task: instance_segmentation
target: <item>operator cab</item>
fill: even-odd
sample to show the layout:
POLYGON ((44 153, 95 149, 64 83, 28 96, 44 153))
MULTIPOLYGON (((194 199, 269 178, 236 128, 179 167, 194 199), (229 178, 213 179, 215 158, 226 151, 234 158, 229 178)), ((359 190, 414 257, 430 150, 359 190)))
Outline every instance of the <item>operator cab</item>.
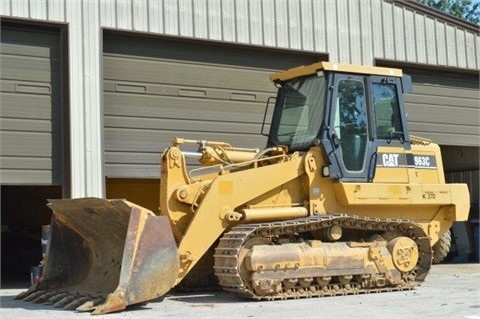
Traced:
POLYGON ((401 70, 386 68, 348 65, 325 62, 320 62, 308 66, 291 69, 284 72, 273 74, 271 78, 279 88, 267 143, 267 147, 280 145, 287 146, 290 152, 305 151, 314 146, 320 146, 329 162, 330 177, 346 181, 373 181, 377 160, 377 149, 382 146, 396 147, 407 151, 411 150, 402 94, 411 91, 411 78, 407 75, 403 75, 401 70))

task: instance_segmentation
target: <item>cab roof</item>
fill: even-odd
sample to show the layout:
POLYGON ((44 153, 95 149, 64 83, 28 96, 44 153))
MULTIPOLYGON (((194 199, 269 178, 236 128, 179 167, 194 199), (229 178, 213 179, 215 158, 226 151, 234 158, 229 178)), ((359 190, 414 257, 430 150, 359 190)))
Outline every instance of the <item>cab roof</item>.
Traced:
POLYGON ((370 66, 354 65, 331 62, 318 62, 307 66, 300 66, 270 75, 270 79, 274 82, 283 82, 295 78, 303 76, 311 75, 323 70, 346 73, 350 73, 374 75, 402 77, 403 74, 401 69, 370 66))

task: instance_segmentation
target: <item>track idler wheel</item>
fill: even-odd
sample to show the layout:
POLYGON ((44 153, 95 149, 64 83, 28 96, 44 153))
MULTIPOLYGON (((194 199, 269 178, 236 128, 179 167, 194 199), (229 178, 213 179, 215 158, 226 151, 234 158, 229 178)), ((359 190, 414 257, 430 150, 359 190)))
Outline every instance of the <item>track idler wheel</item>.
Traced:
POLYGON ((392 261, 397 269, 402 272, 408 272, 414 269, 418 261, 419 257, 419 252, 417 244, 410 238, 406 237, 397 237, 388 243, 387 247, 392 257, 392 261))

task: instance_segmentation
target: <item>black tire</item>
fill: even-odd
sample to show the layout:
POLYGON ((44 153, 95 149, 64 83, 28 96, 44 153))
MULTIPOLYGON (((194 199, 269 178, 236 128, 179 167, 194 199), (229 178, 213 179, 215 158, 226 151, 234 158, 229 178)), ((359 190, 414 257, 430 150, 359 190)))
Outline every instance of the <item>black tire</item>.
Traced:
POLYGON ((433 264, 437 264, 443 261, 447 256, 450 250, 451 246, 451 233, 449 229, 448 231, 443 234, 442 235, 436 243, 432 246, 433 254, 433 264))

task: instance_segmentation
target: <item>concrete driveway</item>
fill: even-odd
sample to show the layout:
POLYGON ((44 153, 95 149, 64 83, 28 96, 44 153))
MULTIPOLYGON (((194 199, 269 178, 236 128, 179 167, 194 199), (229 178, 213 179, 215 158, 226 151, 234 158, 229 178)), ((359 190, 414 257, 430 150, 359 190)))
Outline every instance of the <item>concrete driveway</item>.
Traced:
MULTIPOLYGON (((287 318, 397 318, 455 318, 480 319, 480 264, 442 264, 433 266, 426 282, 415 290, 399 292, 294 300, 262 302, 246 301, 224 292, 184 294, 169 294, 161 300, 142 305, 129 307, 128 311, 93 317, 110 319, 125 318, 287 318)), ((91 318, 90 313, 83 313, 54 308, 53 306, 40 305, 14 300, 14 296, 26 289, 20 287, 0 289, 0 318, 47 318, 51 319, 56 318, 91 318)))

